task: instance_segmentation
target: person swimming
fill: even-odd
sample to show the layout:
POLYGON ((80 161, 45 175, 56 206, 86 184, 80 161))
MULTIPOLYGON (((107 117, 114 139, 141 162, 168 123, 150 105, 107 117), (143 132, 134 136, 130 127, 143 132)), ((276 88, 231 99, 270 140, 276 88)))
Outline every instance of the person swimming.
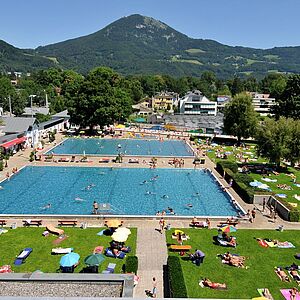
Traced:
POLYGON ((167 199, 169 198, 169 196, 165 194, 160 198, 167 199))
POLYGON ((201 195, 199 194, 201 193, 197 192, 191 196, 195 197, 199 197, 201 195))
POLYGON ((148 183, 148 181, 146 180, 143 181, 139 184, 142 185, 148 183))
POLYGON ((44 210, 52 208, 51 207, 51 203, 49 203, 47 204, 40 209, 43 209, 44 210))
POLYGON ((149 195, 155 195, 156 193, 150 191, 146 191, 146 193, 144 194, 149 195))
POLYGON ((73 199, 76 201, 81 201, 79 202, 85 201, 87 201, 79 197, 77 197, 73 199))
POLYGON ((192 208, 194 206, 190 203, 189 203, 187 204, 186 205, 187 208, 192 208))

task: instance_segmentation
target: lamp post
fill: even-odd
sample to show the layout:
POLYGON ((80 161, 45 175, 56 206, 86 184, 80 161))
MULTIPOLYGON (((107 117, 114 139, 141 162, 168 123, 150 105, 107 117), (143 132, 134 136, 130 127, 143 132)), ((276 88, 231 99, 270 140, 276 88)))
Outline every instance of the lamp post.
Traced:
POLYGON ((33 98, 37 97, 35 96, 37 95, 29 95, 30 100, 31 112, 31 116, 33 119, 33 98))

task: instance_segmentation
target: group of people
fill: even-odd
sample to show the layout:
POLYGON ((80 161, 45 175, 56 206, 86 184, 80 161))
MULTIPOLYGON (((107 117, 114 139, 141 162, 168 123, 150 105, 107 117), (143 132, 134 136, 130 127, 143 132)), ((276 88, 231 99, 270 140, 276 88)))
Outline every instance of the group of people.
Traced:
POLYGON ((184 160, 182 157, 181 159, 177 158, 173 158, 172 160, 169 160, 169 163, 170 165, 175 167, 176 168, 180 168, 184 167, 184 160))
POLYGON ((246 258, 244 256, 234 255, 229 252, 227 252, 223 255, 222 256, 222 263, 227 264, 231 266, 234 266, 240 268, 245 268, 245 267, 244 263, 246 258))

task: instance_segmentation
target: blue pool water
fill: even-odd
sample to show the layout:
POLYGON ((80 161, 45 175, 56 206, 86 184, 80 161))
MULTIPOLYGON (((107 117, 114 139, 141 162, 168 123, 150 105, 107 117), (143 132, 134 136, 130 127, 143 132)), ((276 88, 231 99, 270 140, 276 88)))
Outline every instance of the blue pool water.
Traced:
POLYGON ((84 153, 88 155, 116 155, 120 152, 127 155, 148 156, 193 156, 193 153, 190 147, 183 141, 171 140, 164 141, 139 139, 95 139, 97 138, 79 139, 69 138, 51 150, 54 154, 67 155, 81 155, 84 153))
POLYGON ((71 167, 52 167, 26 167, 11 178, 1 183, 0 198, 0 214, 61 214, 65 215, 74 214, 91 214, 93 201, 109 204, 110 208, 109 213, 131 215, 153 215, 159 210, 161 211, 169 207, 173 208, 177 215, 230 216, 237 214, 230 201, 228 195, 221 190, 210 173, 206 173, 201 170, 179 169, 167 169, 117 168, 71 167), (48 203, 52 203, 50 208, 44 208, 48 203), (191 208, 186 206, 191 203, 191 208))

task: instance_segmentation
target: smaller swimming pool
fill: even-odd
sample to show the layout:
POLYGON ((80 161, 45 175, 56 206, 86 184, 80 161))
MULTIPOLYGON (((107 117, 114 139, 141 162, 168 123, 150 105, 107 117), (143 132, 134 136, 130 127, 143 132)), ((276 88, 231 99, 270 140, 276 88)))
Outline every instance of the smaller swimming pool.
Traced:
POLYGON ((61 155, 111 155, 115 156, 120 153, 131 156, 144 156, 171 157, 175 156, 184 157, 190 157, 194 156, 193 151, 189 145, 183 141, 179 140, 168 140, 162 141, 151 139, 111 139, 89 138, 84 139, 82 138, 69 138, 49 151, 48 150, 47 154, 51 153, 61 155))

